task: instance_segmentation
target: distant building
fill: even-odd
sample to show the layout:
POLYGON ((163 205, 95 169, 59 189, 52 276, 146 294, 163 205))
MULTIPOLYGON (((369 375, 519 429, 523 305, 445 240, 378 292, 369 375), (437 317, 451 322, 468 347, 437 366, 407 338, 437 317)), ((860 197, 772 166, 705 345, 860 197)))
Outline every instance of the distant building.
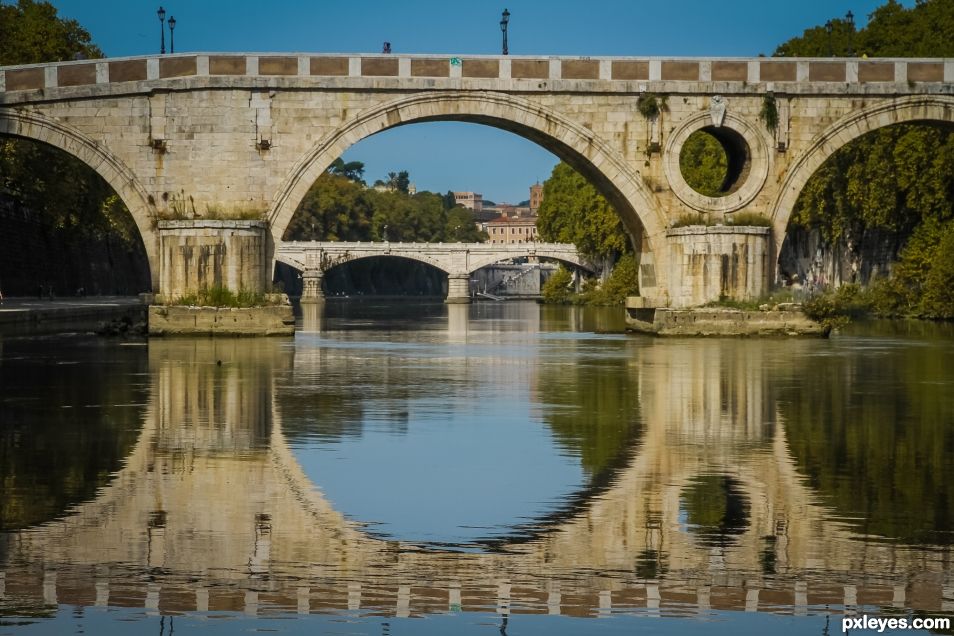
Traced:
POLYGON ((481 225, 488 235, 490 243, 503 244, 524 243, 535 242, 537 238, 536 217, 514 217, 503 216, 481 225))
POLYGON ((467 208, 477 213, 481 212, 483 206, 482 195, 474 192, 454 192, 455 202, 457 204, 467 208))
POLYGON ((537 215, 539 209, 543 201, 543 186, 538 182, 530 187, 530 195, 529 206, 531 215, 537 215))

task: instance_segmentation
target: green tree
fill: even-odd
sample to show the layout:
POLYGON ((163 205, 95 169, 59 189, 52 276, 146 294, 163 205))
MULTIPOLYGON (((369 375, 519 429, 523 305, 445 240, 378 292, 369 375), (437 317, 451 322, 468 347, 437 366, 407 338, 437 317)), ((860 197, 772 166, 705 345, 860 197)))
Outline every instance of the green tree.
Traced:
POLYGON ((81 59, 103 58, 103 52, 91 42, 91 35, 75 21, 58 17, 56 8, 47 1, 19 0, 16 5, 0 4, 0 65, 26 64, 81 59))
POLYGON ((357 183, 364 185, 363 175, 365 170, 363 162, 357 161, 345 162, 339 156, 328 169, 329 173, 335 175, 342 176, 357 183))
POLYGON ((714 136, 703 131, 696 131, 688 137, 679 155, 680 170, 688 185, 703 195, 714 197, 722 196, 728 168, 728 159, 725 151, 721 144, 714 136))
POLYGON ((446 242, 484 242, 488 238, 487 234, 479 229, 475 223, 474 216, 472 211, 462 206, 456 206, 447 211, 447 217, 445 235, 446 242))
POLYGON ((562 161, 555 168, 543 188, 543 202, 539 210, 538 230, 542 240, 569 243, 573 243, 584 255, 601 260, 609 267, 616 261, 619 255, 632 249, 629 239, 615 210, 603 196, 578 173, 562 161))
MULTIPOLYGON (((942 240, 954 216, 954 136, 951 129, 925 124, 901 124, 880 129, 851 142, 830 157, 805 186, 794 208, 788 231, 817 230, 827 242, 860 245, 872 231, 891 240, 898 258, 893 281, 876 281, 871 300, 877 311, 892 314, 917 314, 937 317, 954 316, 954 304, 944 288, 950 252, 941 251, 942 240)), ((954 4, 946 0, 924 0, 907 9, 894 0, 890 0, 872 13, 866 27, 854 33, 844 21, 833 20, 832 48, 835 55, 854 53, 882 57, 949 57, 954 55, 954 4)), ((824 27, 815 27, 779 46, 776 55, 821 56, 828 55, 828 35, 824 27)))
POLYGON ((407 171, 402 171, 398 172, 388 172, 388 179, 383 183, 386 187, 392 190, 406 194, 408 194, 410 185, 409 174, 407 171))
POLYGON ((284 238, 288 240, 365 241, 372 239, 371 220, 374 210, 369 191, 362 185, 340 175, 325 173, 318 178, 303 199, 285 233, 284 238))

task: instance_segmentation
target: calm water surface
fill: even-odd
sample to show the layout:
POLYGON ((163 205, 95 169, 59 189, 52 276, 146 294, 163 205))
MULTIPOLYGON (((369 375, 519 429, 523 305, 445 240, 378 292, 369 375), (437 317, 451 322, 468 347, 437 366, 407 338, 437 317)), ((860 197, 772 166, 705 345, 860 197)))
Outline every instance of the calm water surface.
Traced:
POLYGON ((294 340, 160 339, 135 343, 78 336, 0 339, 0 634, 249 632, 356 634, 806 634, 841 633, 842 616, 950 616, 954 614, 954 334, 952 325, 867 324, 830 340, 654 339, 623 334, 620 311, 499 303, 464 305, 331 303, 307 310, 294 340))

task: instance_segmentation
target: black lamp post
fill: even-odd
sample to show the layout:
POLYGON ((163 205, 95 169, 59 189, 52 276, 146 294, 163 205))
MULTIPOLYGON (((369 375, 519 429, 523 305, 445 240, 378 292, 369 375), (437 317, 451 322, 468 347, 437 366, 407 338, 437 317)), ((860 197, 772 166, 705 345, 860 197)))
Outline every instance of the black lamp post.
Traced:
POLYGON ((160 54, 165 54, 165 43, 164 38, 165 22, 165 18, 166 12, 162 6, 160 6, 157 12, 161 25, 161 43, 160 54))
POLYGON ((502 17, 500 22, 500 26, 502 33, 502 55, 509 55, 508 44, 508 37, 507 32, 510 16, 510 12, 505 8, 502 14, 502 17))
POLYGON ((829 57, 833 57, 832 36, 833 28, 833 24, 831 20, 828 20, 825 25, 826 30, 828 39, 828 51, 829 57))
POLYGON ((170 30, 170 53, 174 54, 174 30, 176 23, 174 16, 170 16, 168 23, 170 30))
POLYGON ((846 19, 848 26, 849 30, 848 35, 848 56, 854 56, 853 45, 853 35, 855 30, 854 17, 853 13, 849 10, 846 15, 846 19))

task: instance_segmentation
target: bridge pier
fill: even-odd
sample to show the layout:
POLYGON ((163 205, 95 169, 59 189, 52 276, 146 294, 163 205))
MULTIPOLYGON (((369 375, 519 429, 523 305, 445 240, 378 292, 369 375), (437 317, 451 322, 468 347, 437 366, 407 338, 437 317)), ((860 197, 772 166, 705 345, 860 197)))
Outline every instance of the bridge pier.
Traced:
POLYGON ((448 276, 448 291, 445 303, 451 303, 462 304, 471 302, 470 287, 470 278, 469 274, 456 274, 448 276))
POLYGON ((217 287, 226 288, 236 293, 243 291, 259 293, 266 291, 267 266, 266 249, 268 233, 267 224, 260 220, 191 220, 159 221, 160 253, 160 294, 167 302, 198 291, 217 287))
POLYGON ((307 269, 302 274, 302 280, 303 284, 302 293, 300 300, 301 304, 312 304, 320 302, 324 300, 324 294, 322 289, 323 271, 316 269, 307 269))

